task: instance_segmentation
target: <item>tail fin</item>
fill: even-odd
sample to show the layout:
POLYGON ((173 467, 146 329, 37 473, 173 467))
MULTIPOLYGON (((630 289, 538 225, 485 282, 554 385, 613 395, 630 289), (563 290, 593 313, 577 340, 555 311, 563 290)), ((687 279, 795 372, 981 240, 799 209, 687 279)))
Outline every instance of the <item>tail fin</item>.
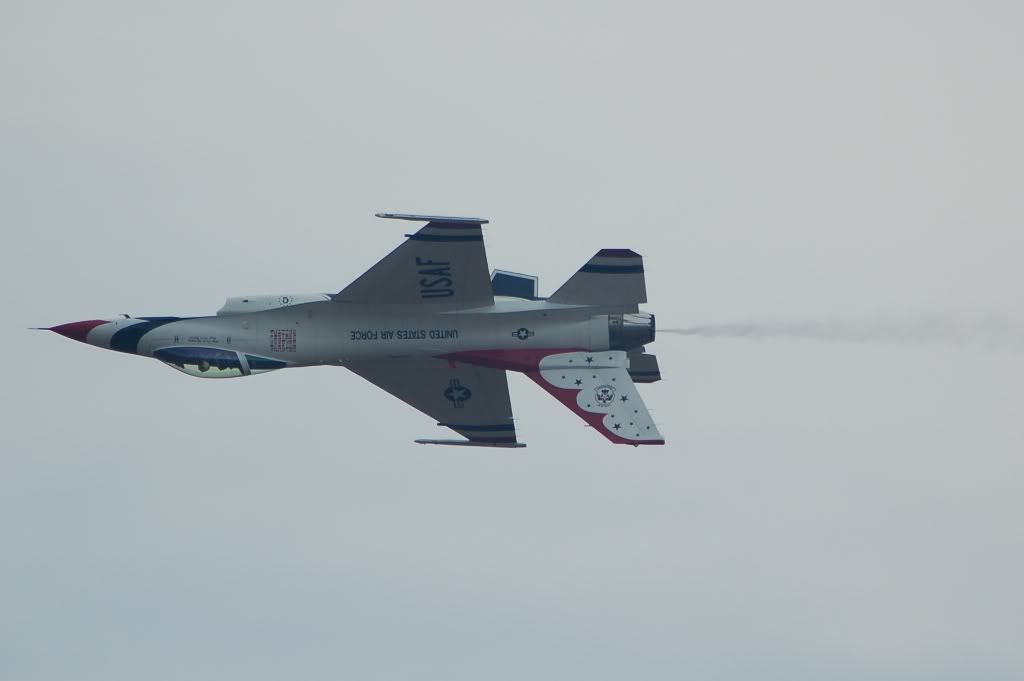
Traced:
POLYGON ((602 305, 634 305, 647 302, 642 256, 631 250, 625 249, 602 249, 573 276, 560 287, 548 300, 556 303, 602 305))
POLYGON ((629 374, 634 383, 653 383, 661 380, 661 374, 656 355, 643 352, 644 348, 640 347, 637 351, 632 351, 628 353, 629 365, 629 374))

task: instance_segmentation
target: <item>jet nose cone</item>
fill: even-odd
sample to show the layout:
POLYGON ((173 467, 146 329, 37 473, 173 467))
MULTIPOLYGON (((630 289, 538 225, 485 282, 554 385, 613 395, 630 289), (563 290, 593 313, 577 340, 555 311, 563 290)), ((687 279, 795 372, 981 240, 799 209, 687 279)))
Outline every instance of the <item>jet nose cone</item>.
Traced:
POLYGON ((87 342, 87 336, 90 331, 96 327, 107 322, 103 320, 88 320, 68 323, 48 328, 52 331, 71 339, 82 342, 87 342))

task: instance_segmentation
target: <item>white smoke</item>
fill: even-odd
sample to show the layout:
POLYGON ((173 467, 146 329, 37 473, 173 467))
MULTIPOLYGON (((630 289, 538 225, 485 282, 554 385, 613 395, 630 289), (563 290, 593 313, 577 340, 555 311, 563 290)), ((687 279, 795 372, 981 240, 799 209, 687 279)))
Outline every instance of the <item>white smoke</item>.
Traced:
POLYGON ((707 338, 740 338, 756 340, 783 338, 846 342, 909 343, 926 343, 962 346, 980 346, 1003 349, 1024 350, 1024 327, 1021 323, 1002 316, 990 314, 918 314, 856 319, 757 320, 697 325, 675 328, 659 328, 657 332, 707 338))

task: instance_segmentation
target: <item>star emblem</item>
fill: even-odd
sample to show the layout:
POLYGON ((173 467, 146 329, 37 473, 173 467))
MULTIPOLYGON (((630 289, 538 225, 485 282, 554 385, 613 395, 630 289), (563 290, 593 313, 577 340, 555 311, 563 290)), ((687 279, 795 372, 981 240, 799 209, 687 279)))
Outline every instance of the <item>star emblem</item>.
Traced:
POLYGON ((457 379, 452 379, 447 387, 444 391, 444 396, 457 408, 463 408, 464 402, 472 397, 472 392, 468 387, 464 385, 457 379))
POLYGON ((580 379, 576 379, 575 381, 575 385, 578 386, 582 385, 583 381, 580 379))
POLYGON ((627 402, 629 398, 628 397, 627 395, 624 395, 620 398, 621 402, 627 402))
POLYGON ((594 357, 588 356, 585 361, 589 364, 593 363, 594 359, 592 358, 594 357))
POLYGON ((613 427, 616 431, 620 429, 622 424, 616 423, 613 427))

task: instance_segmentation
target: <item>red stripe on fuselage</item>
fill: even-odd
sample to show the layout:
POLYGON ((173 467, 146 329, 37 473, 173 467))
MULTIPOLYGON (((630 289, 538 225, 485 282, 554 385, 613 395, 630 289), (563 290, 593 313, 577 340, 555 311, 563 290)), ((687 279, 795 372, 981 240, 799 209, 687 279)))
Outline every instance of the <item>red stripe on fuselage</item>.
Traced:
POLYGON ((460 362, 493 368, 510 370, 524 373, 539 370, 540 362, 544 357, 556 354, 586 351, 581 348, 570 348, 566 349, 512 349, 458 352, 443 355, 439 357, 453 361, 460 362))

